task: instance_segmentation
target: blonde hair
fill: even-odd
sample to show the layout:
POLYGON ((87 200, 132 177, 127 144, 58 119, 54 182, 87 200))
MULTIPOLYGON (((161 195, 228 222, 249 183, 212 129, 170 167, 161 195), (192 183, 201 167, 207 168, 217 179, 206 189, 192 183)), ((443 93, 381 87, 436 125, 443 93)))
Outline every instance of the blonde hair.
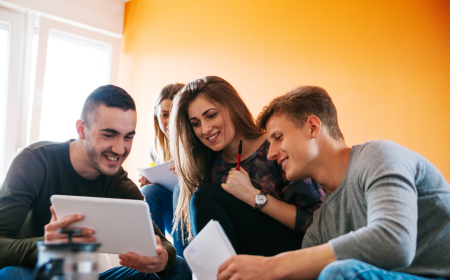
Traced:
POLYGON ((184 84, 178 83, 174 83, 168 85, 161 89, 161 90, 156 97, 153 108, 153 124, 155 136, 154 141, 150 150, 150 155, 154 163, 158 164, 170 160, 170 155, 169 142, 162 130, 159 126, 158 117, 158 107, 164 99, 168 99, 173 100, 175 95, 184 87, 184 84))
POLYGON ((174 161, 176 170, 179 176, 180 192, 174 218, 175 230, 180 222, 182 233, 187 229, 189 241, 193 238, 189 212, 189 205, 190 199, 197 188, 212 181, 210 168, 214 159, 218 156, 218 153, 205 146, 195 134, 189 119, 188 112, 188 107, 191 102, 201 95, 206 98, 219 107, 219 113, 227 112, 236 130, 247 139, 255 139, 264 133, 256 127, 254 118, 237 92, 232 85, 222 78, 214 76, 208 76, 203 78, 195 80, 187 84, 177 95, 173 101, 173 107, 170 119, 169 127, 170 135, 170 149, 172 157, 174 161))

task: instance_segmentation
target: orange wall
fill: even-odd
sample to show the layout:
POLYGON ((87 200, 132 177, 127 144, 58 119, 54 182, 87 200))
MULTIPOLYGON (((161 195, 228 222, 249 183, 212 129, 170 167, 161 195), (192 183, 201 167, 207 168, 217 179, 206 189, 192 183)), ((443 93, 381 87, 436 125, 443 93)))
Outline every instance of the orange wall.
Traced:
POLYGON ((303 0, 294 1, 190 0, 133 0, 126 3, 125 20, 121 59, 120 84, 132 94, 138 106, 138 127, 132 153, 124 166, 133 180, 137 180, 136 166, 147 166, 149 162, 148 152, 151 136, 148 119, 154 98, 159 89, 171 82, 187 82, 206 75, 222 76, 237 88, 255 117, 271 99, 299 85, 320 85, 329 92, 337 106, 340 124, 348 146, 374 139, 391 139, 423 155, 439 168, 449 182, 450 178, 450 0, 438 0, 317 1, 303 0))

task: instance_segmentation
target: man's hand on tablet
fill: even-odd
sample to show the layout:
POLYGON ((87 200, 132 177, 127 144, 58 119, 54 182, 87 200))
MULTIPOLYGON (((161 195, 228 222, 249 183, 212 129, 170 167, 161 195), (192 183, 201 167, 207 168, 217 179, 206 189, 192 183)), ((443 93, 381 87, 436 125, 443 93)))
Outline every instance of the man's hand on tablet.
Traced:
POLYGON ((168 258, 168 254, 166 250, 162 248, 162 243, 160 237, 156 235, 157 249, 156 249, 158 256, 153 258, 151 257, 146 257, 130 252, 126 254, 119 254, 119 258, 121 259, 120 264, 127 267, 138 270, 138 271, 146 273, 153 273, 163 271, 167 266, 168 258))
MULTIPOLYGON (((46 243, 52 243, 59 242, 61 243, 68 242, 68 238, 67 234, 62 234, 58 231, 63 228, 73 223, 74 222, 79 221, 83 219, 83 215, 72 215, 64 217, 58 220, 57 218, 52 205, 50 208, 52 215, 50 222, 44 228, 45 232, 44 235, 46 243)), ((86 228, 82 228, 82 235, 75 235, 71 242, 94 242, 95 238, 92 235, 94 234, 94 230, 86 228)))

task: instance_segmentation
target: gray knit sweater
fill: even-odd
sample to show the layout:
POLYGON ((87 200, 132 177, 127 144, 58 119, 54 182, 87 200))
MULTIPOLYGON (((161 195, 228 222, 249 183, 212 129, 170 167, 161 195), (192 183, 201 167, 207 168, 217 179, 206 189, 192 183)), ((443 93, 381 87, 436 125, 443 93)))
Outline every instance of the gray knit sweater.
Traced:
POLYGON ((313 223, 306 233, 303 242, 303 248, 330 243, 338 260, 349 259, 356 259, 384 269, 403 272, 426 277, 450 278, 450 186, 438 169, 422 156, 391 141, 373 141, 361 145, 353 146, 351 150, 349 165, 344 179, 335 192, 327 195, 320 209, 315 212, 313 223))

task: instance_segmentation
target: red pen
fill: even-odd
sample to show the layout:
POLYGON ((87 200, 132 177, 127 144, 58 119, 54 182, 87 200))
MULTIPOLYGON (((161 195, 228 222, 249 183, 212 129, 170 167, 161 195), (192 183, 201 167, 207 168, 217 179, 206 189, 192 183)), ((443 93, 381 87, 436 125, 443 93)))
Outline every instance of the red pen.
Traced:
POLYGON ((239 172, 240 166, 241 157, 242 149, 242 138, 241 138, 238 150, 238 155, 237 166, 236 170, 238 170, 239 172))

